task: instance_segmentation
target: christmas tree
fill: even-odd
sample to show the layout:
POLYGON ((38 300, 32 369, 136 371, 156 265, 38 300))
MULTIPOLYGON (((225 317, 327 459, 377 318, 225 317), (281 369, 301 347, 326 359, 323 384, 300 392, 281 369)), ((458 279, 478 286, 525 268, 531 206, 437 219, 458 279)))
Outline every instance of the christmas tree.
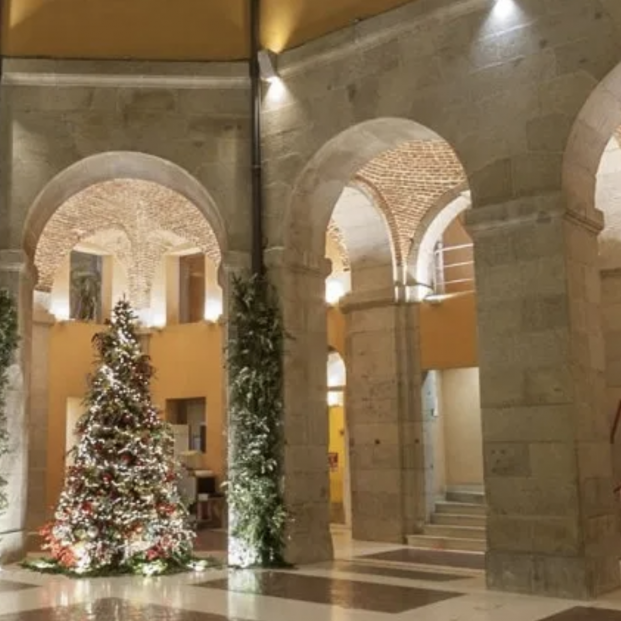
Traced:
MULTIPOLYGON (((17 314, 14 301, 9 292, 3 289, 0 293, 0 458, 8 454, 9 440, 7 426, 7 418, 5 408, 5 394, 9 384, 8 372, 11 365, 19 342, 17 314)), ((5 490, 6 482, 0 475, 0 514, 6 509, 7 501, 5 490)))
POLYGON ((142 353, 137 334, 136 316, 127 301, 121 300, 115 307, 107 331, 98 334, 92 339, 97 352, 98 370, 89 380, 89 391, 85 399, 86 411, 76 426, 77 443, 72 452, 73 462, 67 471, 65 487, 60 497, 53 522, 43 529, 45 548, 51 552, 53 560, 48 566, 34 565, 39 569, 54 569, 71 574, 90 575, 130 572, 155 575, 190 567, 194 534, 189 526, 188 514, 181 501, 178 489, 178 468, 174 458, 174 439, 169 425, 160 419, 150 397, 150 384, 153 372, 149 357, 142 353))

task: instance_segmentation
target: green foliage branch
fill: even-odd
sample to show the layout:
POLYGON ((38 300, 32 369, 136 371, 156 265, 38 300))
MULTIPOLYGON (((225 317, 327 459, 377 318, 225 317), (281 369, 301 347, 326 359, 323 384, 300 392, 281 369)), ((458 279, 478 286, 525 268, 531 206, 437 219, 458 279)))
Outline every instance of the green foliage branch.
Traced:
POLYGON ((242 566, 271 567, 285 566, 284 553, 286 538, 287 516, 283 494, 283 400, 283 355, 284 333, 280 311, 274 291, 264 276, 256 275, 249 278, 236 278, 233 283, 231 323, 232 333, 228 358, 230 378, 229 429, 230 448, 229 479, 226 486, 229 506, 231 510, 231 533, 234 544, 239 550, 236 556, 242 566))
MULTIPOLYGON (((15 353, 19 343, 17 311, 15 303, 10 293, 3 288, 0 292, 0 458, 8 454, 9 446, 9 440, 7 427, 6 394, 9 378, 8 374, 9 368, 13 362, 15 353)), ((7 483, 5 479, 0 476, 0 513, 7 509, 6 487, 7 483)))

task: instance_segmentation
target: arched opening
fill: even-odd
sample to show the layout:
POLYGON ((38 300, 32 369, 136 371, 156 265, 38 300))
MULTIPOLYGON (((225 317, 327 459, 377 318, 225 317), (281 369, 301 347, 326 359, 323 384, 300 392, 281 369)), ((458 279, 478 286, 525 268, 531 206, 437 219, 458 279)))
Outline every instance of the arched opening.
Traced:
POLYGON ((604 344, 605 365, 606 409, 611 428, 613 476, 613 484, 616 489, 621 485, 621 454, 619 450, 618 417, 621 410, 621 322, 618 317, 621 306, 621 149, 620 145, 621 127, 616 130, 606 146, 597 173, 595 207, 603 213, 604 227, 598 238, 598 265, 601 281, 601 327, 604 344))
MULTIPOLYGON (((600 513, 610 515, 610 519, 618 524, 618 494, 621 484, 621 459, 619 425, 621 414, 621 322, 619 318, 621 291, 621 153, 619 145, 621 134, 621 65, 618 65, 594 90, 576 119, 566 148, 563 165, 563 187, 568 218, 580 222, 583 228, 582 235, 574 234, 568 242, 568 285, 572 316, 577 334, 583 335, 584 351, 588 351, 588 359, 581 367, 581 383, 589 382, 596 388, 589 396, 593 405, 588 433, 581 429, 580 441, 589 441, 600 458, 597 475, 606 491, 598 505, 600 513), (617 501, 615 505, 609 490, 616 491, 617 501)), ((587 479, 595 465, 595 460, 581 460, 580 476, 587 479)), ((618 583, 618 570, 615 565, 615 571, 606 576, 611 583, 618 583)), ((613 544, 619 555, 618 531, 613 544)))
POLYGON ((470 192, 459 186, 436 201, 426 213, 413 238, 407 266, 407 275, 413 298, 420 300, 419 313, 421 330, 420 357, 422 376, 422 414, 426 453, 426 484, 435 498, 422 537, 410 537, 410 543, 416 545, 432 544, 449 549, 482 552, 486 549, 485 486, 479 368, 476 344, 476 289, 473 243, 463 223, 466 211, 471 207, 470 192))
MULTIPOLYGON (((434 512, 436 493, 445 493, 434 488, 428 438, 424 438, 424 415, 422 401, 421 320, 426 321, 415 293, 418 274, 431 268, 417 259, 420 246, 429 259, 451 224, 465 233, 458 216, 469 204, 465 172, 451 147, 437 133, 413 122, 399 119, 381 119, 354 126, 323 146, 297 181, 286 221, 285 251, 290 273, 298 276, 284 281, 296 294, 297 314, 293 305, 285 310, 286 323, 293 337, 289 352, 292 384, 303 377, 317 377, 316 369, 326 363, 318 336, 326 335, 327 344, 342 355, 347 371, 343 436, 348 436, 351 489, 351 537, 360 540, 404 543, 409 535, 424 534, 434 512), (327 327, 322 330, 314 321, 312 339, 304 338, 309 328, 304 319, 318 310, 324 299, 328 302, 327 327), (321 266, 321 256, 328 258, 330 266, 327 277, 321 266)), ((470 284, 461 292, 473 294, 472 246, 469 242, 465 260, 469 276, 455 279, 470 284)), ((469 367, 474 366, 474 305, 470 299, 469 367)), ((328 423, 323 406, 304 413, 328 423)), ((329 518, 317 502, 317 520, 324 529, 329 518)), ((314 403, 317 384, 312 383, 306 403, 314 403)), ((451 347, 449 342, 433 343, 432 349, 451 347)), ((334 458, 330 456, 323 473, 331 469, 334 458)), ((315 448, 329 449, 318 440, 315 448)), ((430 536, 424 544, 436 545, 430 536)), ((348 525, 347 515, 339 521, 348 525)), ((482 460, 479 446, 478 463, 482 460)))
POLYGON ((329 456, 330 478, 330 511, 331 523, 351 527, 351 500, 348 438, 345 414, 345 394, 347 379, 347 374, 344 361, 340 353, 333 348, 329 348, 327 364, 327 381, 328 387, 327 400, 329 411, 329 456))
POLYGON ((28 215, 24 232, 24 249, 33 260, 38 272, 33 294, 30 420, 30 444, 36 457, 29 465, 28 527, 33 530, 41 526, 50 515, 63 484, 67 449, 72 447, 72 429, 82 410, 81 403, 92 366, 91 337, 100 330, 116 300, 127 297, 138 313, 143 344, 157 372, 152 387, 152 400, 175 429, 175 452, 186 468, 182 486, 201 528, 226 526, 226 511, 218 489, 225 476, 226 448, 224 444, 225 408, 223 401, 223 329, 218 320, 222 310, 222 294, 217 275, 227 239, 216 207, 205 189, 183 170, 163 160, 138 153, 105 153, 79 162, 54 178, 37 198, 28 215))

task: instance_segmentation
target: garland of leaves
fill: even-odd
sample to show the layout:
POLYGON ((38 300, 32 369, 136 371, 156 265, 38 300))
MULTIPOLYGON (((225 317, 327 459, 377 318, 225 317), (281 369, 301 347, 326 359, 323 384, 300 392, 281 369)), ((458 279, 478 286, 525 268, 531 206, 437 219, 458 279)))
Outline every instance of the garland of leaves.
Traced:
MULTIPOLYGON (((13 298, 7 290, 1 289, 0 294, 0 458, 8 453, 8 445, 9 441, 7 427, 7 417, 5 408, 6 392, 8 384, 8 371, 11 364, 19 342, 17 312, 13 298)), ((7 509, 7 499, 5 490, 7 483, 5 479, 0 476, 0 513, 7 509)))
POLYGON ((283 433, 282 428, 283 406, 282 398, 283 382, 283 327, 279 308, 273 290, 263 275, 234 279, 231 320, 232 334, 228 357, 230 378, 229 435, 231 449, 227 493, 231 516, 230 528, 234 563, 246 567, 270 567, 285 566, 284 555, 287 519, 282 486, 283 433))

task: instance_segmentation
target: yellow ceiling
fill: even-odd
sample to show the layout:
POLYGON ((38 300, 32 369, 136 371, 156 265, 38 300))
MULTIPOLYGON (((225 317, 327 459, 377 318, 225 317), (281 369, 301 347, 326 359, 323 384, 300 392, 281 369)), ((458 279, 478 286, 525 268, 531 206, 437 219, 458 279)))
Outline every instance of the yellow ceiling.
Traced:
MULTIPOLYGON (((245 58, 248 54, 249 0, 3 0, 2 51, 4 55, 67 58, 123 58, 165 60, 229 60, 245 58)), ((410 0, 263 0, 262 40, 264 46, 279 52, 345 26, 357 19, 365 18, 407 3, 410 0)))

